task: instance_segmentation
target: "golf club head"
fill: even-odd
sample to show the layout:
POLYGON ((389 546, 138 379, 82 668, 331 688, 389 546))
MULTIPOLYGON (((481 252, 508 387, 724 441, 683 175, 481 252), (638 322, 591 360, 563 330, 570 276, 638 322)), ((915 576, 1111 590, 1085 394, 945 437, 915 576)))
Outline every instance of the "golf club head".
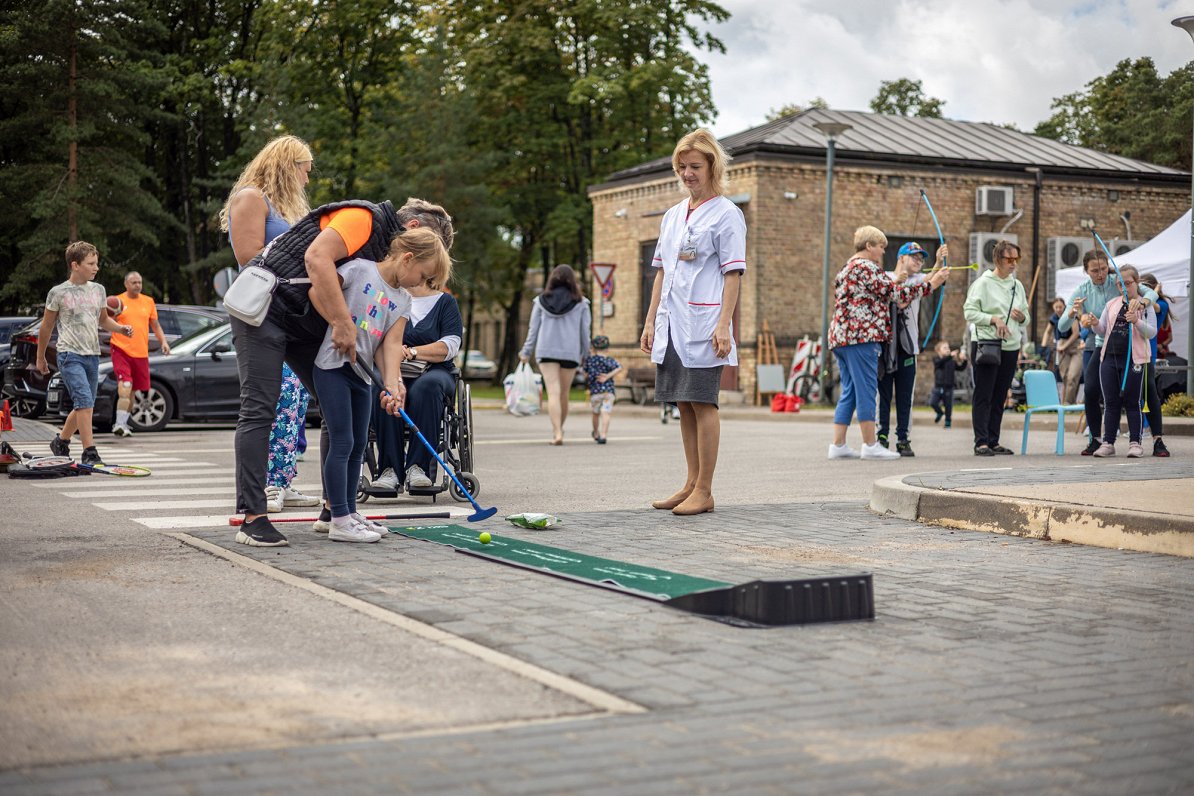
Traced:
POLYGON ((497 511, 497 507, 491 507, 484 509, 478 508, 474 513, 467 518, 469 522, 479 522, 493 516, 497 511))

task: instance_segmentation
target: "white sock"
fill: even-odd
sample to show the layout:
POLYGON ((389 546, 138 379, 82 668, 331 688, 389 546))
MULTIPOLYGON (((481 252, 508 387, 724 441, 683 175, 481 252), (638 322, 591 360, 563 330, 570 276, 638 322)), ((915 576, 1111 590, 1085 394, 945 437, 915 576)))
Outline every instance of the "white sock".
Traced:
POLYGON ((130 412, 118 409, 116 413, 116 423, 120 426, 127 426, 130 412))

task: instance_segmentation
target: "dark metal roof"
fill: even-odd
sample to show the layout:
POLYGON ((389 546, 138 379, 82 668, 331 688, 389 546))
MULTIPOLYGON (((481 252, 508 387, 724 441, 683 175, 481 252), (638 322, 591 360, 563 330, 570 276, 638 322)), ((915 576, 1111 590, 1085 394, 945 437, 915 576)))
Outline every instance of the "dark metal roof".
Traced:
MULTIPOLYGON (((827 137, 812 125, 821 122, 846 123, 852 128, 837 138, 836 153, 840 161, 866 160, 913 164, 1020 171, 1034 166, 1048 173, 1107 178, 1151 178, 1166 182, 1190 176, 1179 170, 1059 142, 992 124, 823 109, 809 109, 721 139, 728 152, 736 157, 755 152, 824 157, 827 137)), ((670 158, 660 158, 611 174, 610 183, 670 170, 670 158)))

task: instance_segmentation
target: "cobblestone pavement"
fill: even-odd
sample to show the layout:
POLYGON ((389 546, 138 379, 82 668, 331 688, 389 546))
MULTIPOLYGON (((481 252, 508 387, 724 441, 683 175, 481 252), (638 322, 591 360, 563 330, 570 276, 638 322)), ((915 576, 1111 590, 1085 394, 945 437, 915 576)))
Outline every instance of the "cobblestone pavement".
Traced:
MULTIPOLYGON (((656 794, 729 793, 1187 793, 1194 789, 1194 581, 1190 560, 949 530, 874 516, 859 502, 740 506, 685 520, 647 510, 568 514, 564 529, 548 532, 500 531, 598 555, 729 581, 871 571, 875 576, 876 621, 745 630, 675 611, 651 602, 495 564, 428 543, 399 539, 346 550, 308 532, 294 532, 286 554, 233 545, 227 529, 191 532, 202 539, 641 704, 647 713, 456 734, 338 743, 280 750, 207 754, 0 772, 0 791, 8 793, 150 792, 167 794, 302 793, 656 794)), ((485 682, 466 683, 483 699, 485 682)))

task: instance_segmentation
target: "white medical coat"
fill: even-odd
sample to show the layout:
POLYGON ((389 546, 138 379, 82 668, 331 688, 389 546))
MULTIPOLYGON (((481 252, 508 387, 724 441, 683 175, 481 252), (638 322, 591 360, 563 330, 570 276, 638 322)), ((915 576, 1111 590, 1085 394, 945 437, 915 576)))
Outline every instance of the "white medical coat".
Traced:
POLYGON ((662 290, 655 320, 655 335, 652 347, 652 362, 662 364, 670 340, 685 368, 705 368, 738 364, 736 344, 732 344, 728 358, 718 358, 714 352, 712 338, 721 313, 725 274, 746 269, 746 227, 743 212, 732 202, 721 195, 704 202, 689 214, 687 198, 668 210, 663 219, 653 261, 654 266, 663 269, 662 290), (685 246, 695 246, 696 256, 694 260, 681 260, 678 255, 685 246))

